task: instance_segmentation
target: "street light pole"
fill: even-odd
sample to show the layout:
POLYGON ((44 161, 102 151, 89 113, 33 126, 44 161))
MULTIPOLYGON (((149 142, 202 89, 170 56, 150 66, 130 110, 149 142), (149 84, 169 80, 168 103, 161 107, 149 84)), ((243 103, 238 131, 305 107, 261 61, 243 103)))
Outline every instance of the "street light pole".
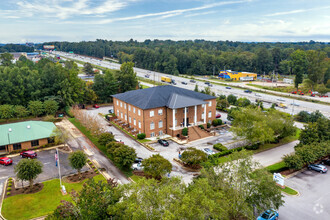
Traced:
POLYGON ((59 156, 58 149, 57 147, 56 150, 57 155, 58 169, 60 182, 60 186, 62 189, 61 179, 60 164, 59 156))

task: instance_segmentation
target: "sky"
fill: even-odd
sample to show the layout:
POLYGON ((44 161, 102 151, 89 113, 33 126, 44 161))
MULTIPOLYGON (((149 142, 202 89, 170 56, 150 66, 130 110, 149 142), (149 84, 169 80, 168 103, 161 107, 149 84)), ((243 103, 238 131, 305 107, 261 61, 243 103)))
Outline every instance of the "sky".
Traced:
POLYGON ((126 41, 132 39, 140 41, 157 39, 186 40, 202 39, 215 41, 222 40, 252 42, 288 42, 313 40, 318 41, 330 42, 330 0, 0 0, 0 43, 14 43, 60 41, 86 41, 98 39, 117 40, 126 41))

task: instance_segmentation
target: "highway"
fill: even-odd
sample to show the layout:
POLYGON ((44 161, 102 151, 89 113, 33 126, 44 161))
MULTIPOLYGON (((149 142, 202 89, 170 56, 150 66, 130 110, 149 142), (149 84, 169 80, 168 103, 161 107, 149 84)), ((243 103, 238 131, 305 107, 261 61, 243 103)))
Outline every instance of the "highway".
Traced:
MULTIPOLYGON (((233 94, 238 97, 236 98, 245 97, 249 99, 254 102, 258 99, 263 101, 263 106, 269 108, 271 105, 271 103, 283 103, 287 105, 287 108, 276 108, 282 111, 292 114, 296 114, 303 110, 310 112, 318 110, 323 114, 328 117, 330 117, 330 106, 323 104, 314 103, 306 101, 297 100, 293 98, 286 98, 270 94, 258 93, 260 92, 245 93, 243 89, 236 88, 226 89, 226 86, 222 85, 214 84, 209 89, 217 95, 226 95, 233 94)), ((189 79, 178 76, 175 76, 139 68, 134 68, 134 70, 137 74, 137 76, 142 77, 149 75, 149 79, 157 81, 161 81, 161 76, 167 76, 172 78, 176 82, 175 86, 192 90, 194 90, 196 84, 199 86, 199 90, 204 89, 208 86, 203 82, 196 80, 196 83, 191 83, 189 79), (187 85, 181 84, 186 81, 187 85)), ((120 64, 114 63, 107 61, 100 60, 80 55, 66 53, 64 52, 56 51, 56 55, 79 61, 86 62, 106 68, 118 70, 120 69, 120 64)), ((326 98, 323 100, 327 100, 330 98, 326 98)))

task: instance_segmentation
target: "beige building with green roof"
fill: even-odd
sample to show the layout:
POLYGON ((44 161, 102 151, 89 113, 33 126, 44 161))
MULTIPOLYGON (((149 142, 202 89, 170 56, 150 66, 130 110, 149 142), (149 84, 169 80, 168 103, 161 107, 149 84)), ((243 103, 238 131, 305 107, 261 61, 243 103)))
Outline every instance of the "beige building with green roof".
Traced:
POLYGON ((32 147, 36 147, 44 145, 53 142, 53 140, 51 137, 53 131, 56 127, 53 122, 33 121, 26 121, 22 122, 8 124, 0 125, 0 154, 5 154, 10 152, 14 150, 27 149, 27 150, 32 147))

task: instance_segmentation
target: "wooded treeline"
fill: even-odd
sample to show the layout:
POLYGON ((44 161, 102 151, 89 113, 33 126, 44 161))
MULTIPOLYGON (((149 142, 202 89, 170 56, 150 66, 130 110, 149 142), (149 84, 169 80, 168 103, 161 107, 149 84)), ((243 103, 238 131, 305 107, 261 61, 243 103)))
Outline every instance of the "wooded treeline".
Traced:
POLYGON ((219 41, 215 42, 202 40, 189 41, 153 40, 146 40, 143 42, 139 42, 132 40, 124 42, 122 41, 111 41, 99 39, 95 41, 71 42, 50 42, 44 44, 54 44, 57 50, 66 51, 72 51, 77 54, 103 58, 104 56, 118 58, 121 63, 131 61, 138 67, 170 74, 186 74, 211 75, 225 68, 237 71, 246 71, 255 72, 259 74, 274 72, 282 74, 293 74, 290 64, 290 55, 295 51, 299 49, 304 51, 311 50, 321 51, 325 53, 326 57, 330 57, 330 46, 326 43, 310 41, 311 42, 285 43, 250 43, 226 41, 219 41))
POLYGON ((11 52, 32 52, 34 51, 34 47, 30 47, 25 45, 15 44, 5 44, 7 45, 0 46, 0 53, 11 52))

